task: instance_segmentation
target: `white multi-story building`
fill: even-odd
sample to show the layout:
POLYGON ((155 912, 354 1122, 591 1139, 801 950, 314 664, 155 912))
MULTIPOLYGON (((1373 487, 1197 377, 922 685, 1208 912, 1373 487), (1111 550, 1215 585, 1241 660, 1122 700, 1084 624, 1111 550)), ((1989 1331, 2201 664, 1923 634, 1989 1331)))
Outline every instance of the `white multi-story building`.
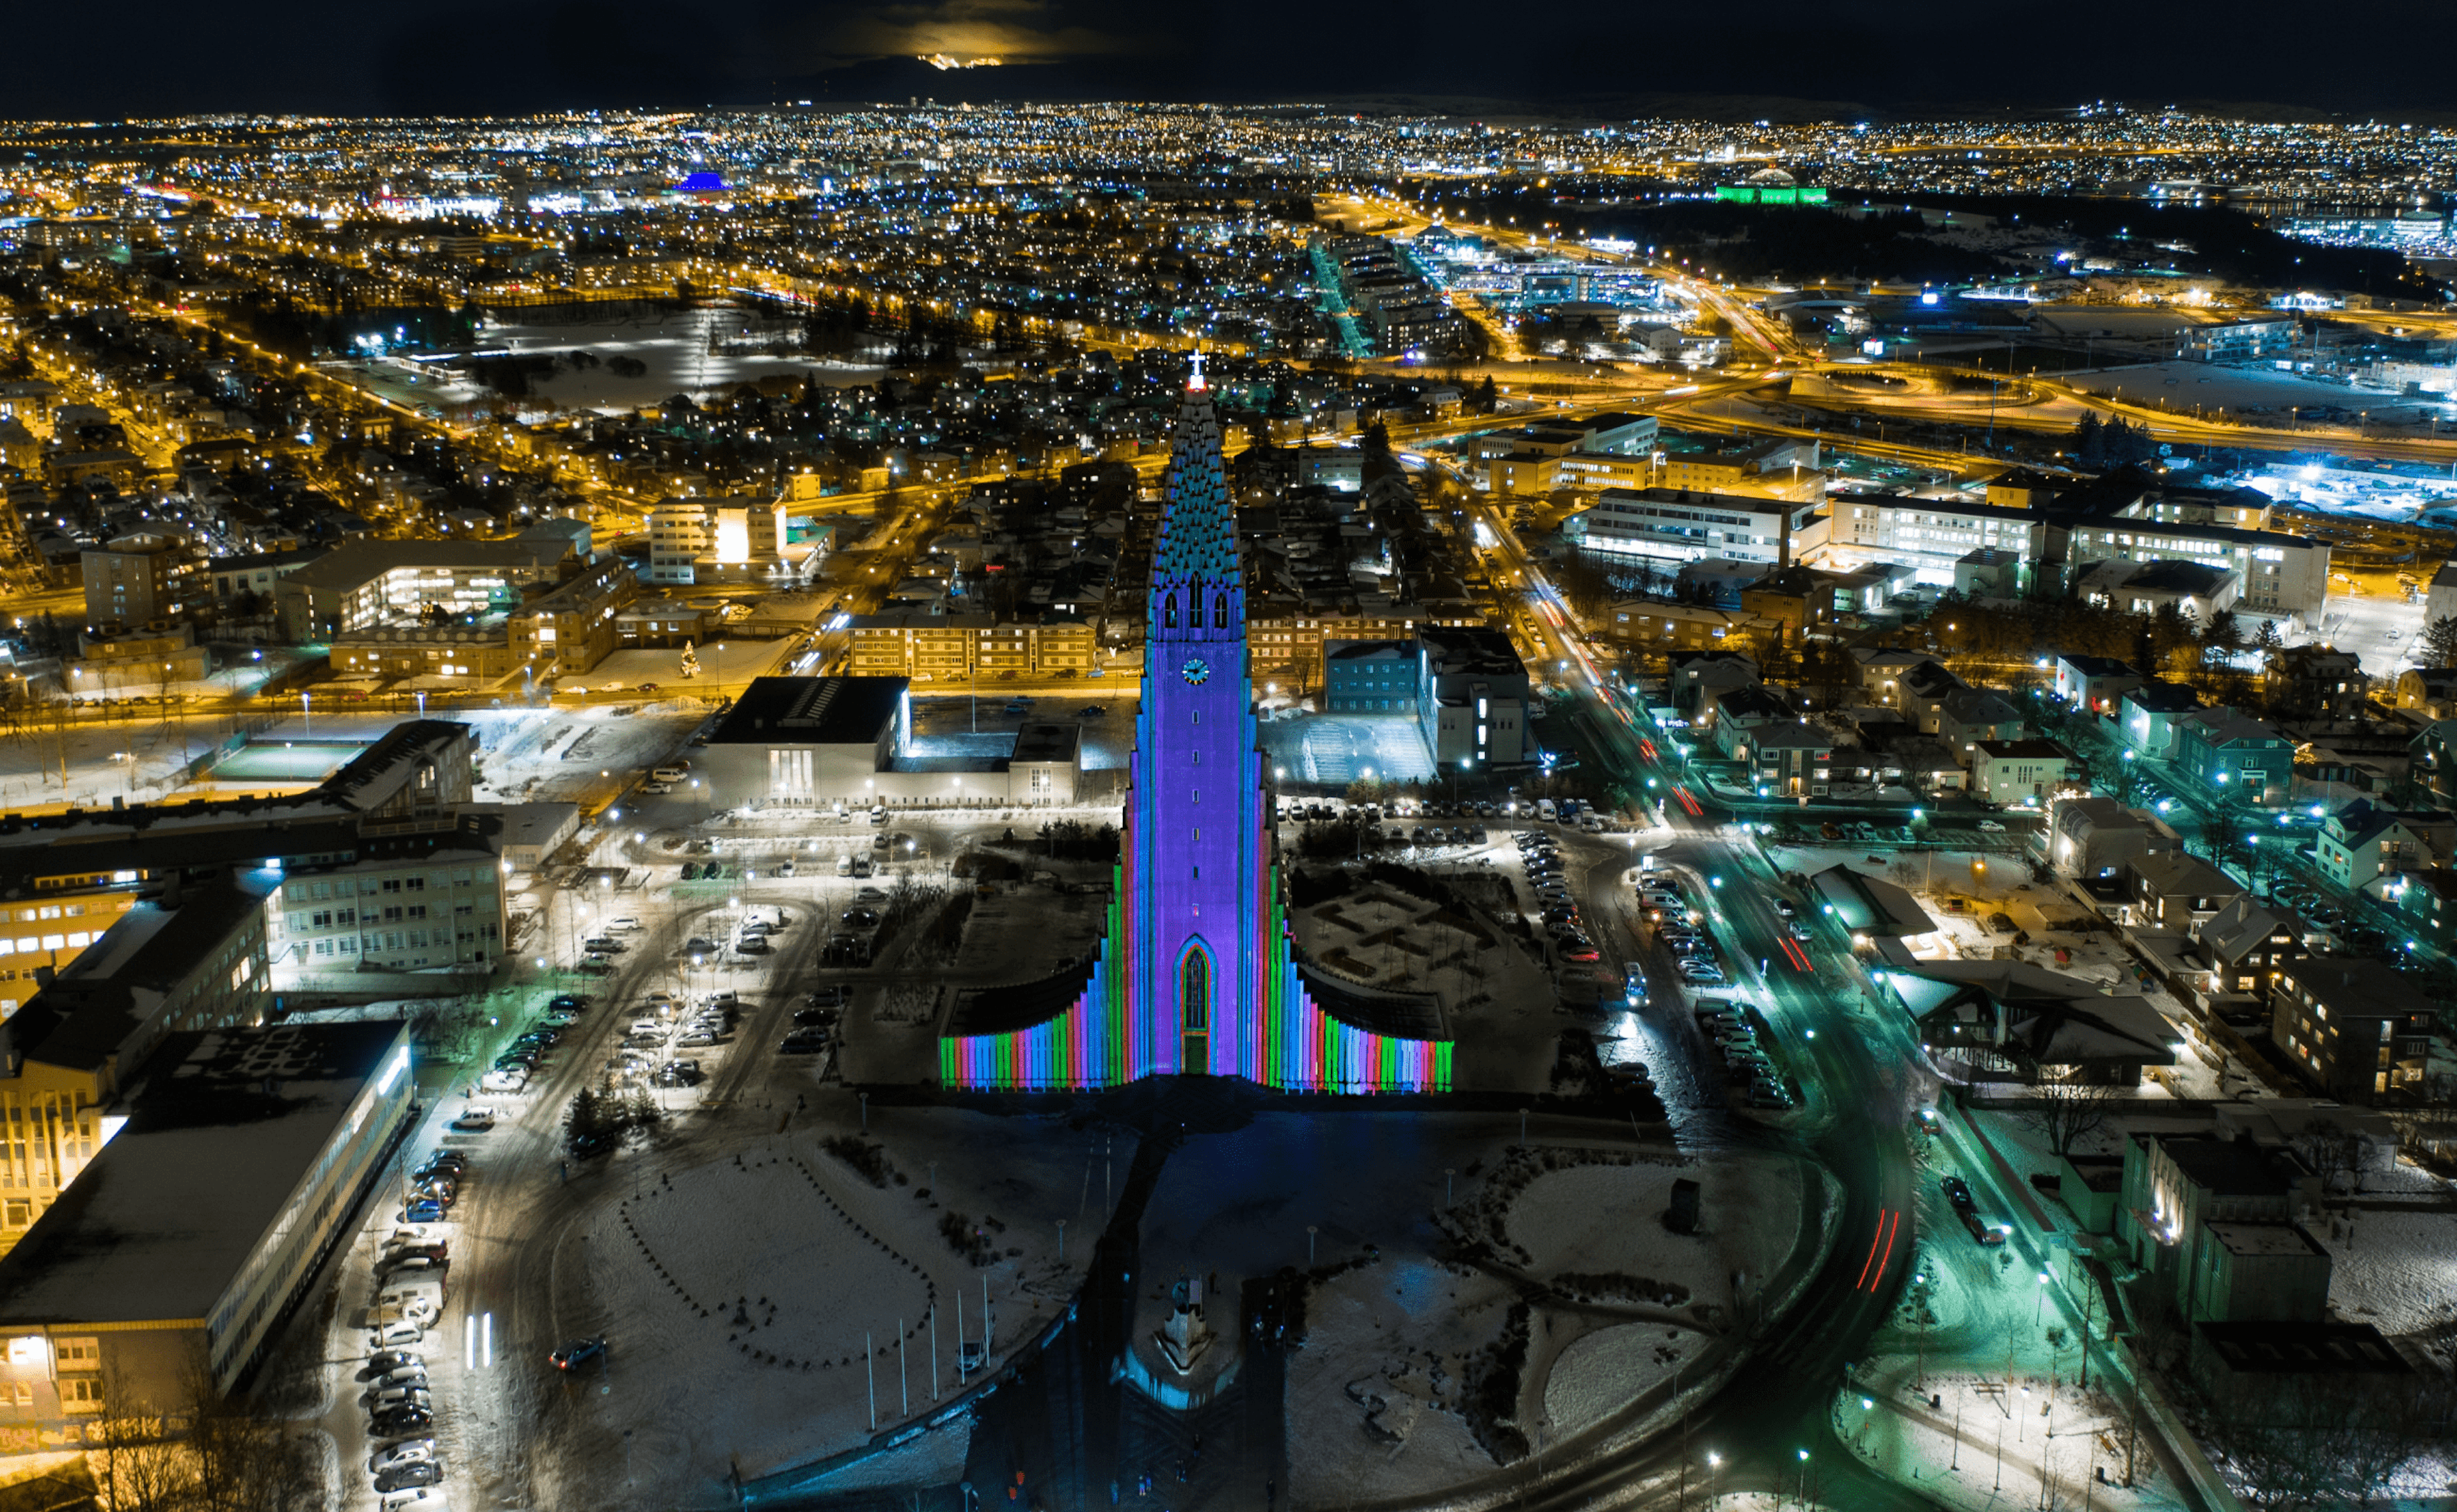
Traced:
POLYGON ((735 498, 720 499, 668 499, 650 511, 650 581, 660 585, 755 581, 784 575, 787 509, 783 502, 735 498))
POLYGON ((1667 487, 1603 489, 1593 507, 1572 517, 1562 528, 1565 537, 1590 550, 1678 562, 1722 557, 1745 562, 1787 563, 1823 549, 1828 526, 1820 502, 1704 493, 1667 487))

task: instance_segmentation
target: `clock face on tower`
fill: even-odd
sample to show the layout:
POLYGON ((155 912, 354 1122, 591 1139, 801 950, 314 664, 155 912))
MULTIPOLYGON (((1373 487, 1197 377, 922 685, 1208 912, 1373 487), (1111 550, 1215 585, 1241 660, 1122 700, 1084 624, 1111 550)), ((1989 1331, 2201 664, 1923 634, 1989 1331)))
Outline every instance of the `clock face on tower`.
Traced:
POLYGON ((1182 675, 1188 684, 1198 686, 1205 682, 1210 671, 1207 662, 1198 657, 1188 659, 1181 669, 1182 675))

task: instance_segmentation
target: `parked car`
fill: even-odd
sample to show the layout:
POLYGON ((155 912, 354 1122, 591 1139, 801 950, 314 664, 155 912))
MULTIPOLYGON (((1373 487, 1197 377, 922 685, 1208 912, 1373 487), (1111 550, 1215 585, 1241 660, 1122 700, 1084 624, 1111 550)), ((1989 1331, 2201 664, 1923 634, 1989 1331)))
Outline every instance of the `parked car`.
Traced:
POLYGON ((1964 1226, 1975 1242, 1985 1247, 2002 1245, 2010 1234, 2011 1227, 1986 1219, 1974 1211, 1962 1211, 1958 1214, 1964 1226))
POLYGON ((380 1498, 378 1512, 448 1512, 448 1504, 439 1490, 431 1488, 415 1488, 385 1494, 380 1498))
POLYGON ((653 1080, 660 1086, 688 1087, 696 1086, 705 1078, 696 1060, 676 1060, 660 1067, 654 1074, 653 1080))
POLYGON ((444 1477, 443 1466, 432 1459, 407 1460, 375 1473, 373 1480, 374 1488, 380 1493, 391 1493, 412 1487, 432 1486, 440 1483, 444 1477))
POLYGON ((598 1336, 567 1341, 549 1353, 548 1362, 557 1369, 569 1372, 604 1356, 609 1348, 606 1336, 598 1336))
POLYGON ((422 1325, 404 1320, 395 1320, 382 1324, 370 1334, 370 1348, 395 1350, 418 1345, 423 1342, 424 1329, 422 1325))
POLYGON ((1951 1206, 1958 1212, 1968 1213, 1975 1212, 1975 1200, 1966 1181, 1958 1175, 1950 1174, 1941 1178, 1940 1186, 1951 1206))
POLYGON ((496 1110, 489 1107, 469 1107, 450 1122, 450 1129, 463 1131, 489 1131, 496 1124, 496 1110))
POLYGON ((446 1215, 443 1205, 431 1199, 416 1199, 407 1203, 402 1211, 402 1221, 417 1223, 439 1222, 446 1215))
POLYGON ((436 1460, 435 1440, 430 1438, 416 1438, 379 1445, 370 1459, 368 1467, 371 1474, 379 1474, 388 1469, 412 1462, 436 1460))

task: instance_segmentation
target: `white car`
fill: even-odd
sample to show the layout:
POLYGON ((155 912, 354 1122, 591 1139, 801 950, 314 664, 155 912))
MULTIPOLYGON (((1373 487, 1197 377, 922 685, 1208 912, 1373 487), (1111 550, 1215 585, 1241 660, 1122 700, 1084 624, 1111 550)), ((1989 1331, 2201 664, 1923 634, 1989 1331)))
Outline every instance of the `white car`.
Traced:
POLYGON ((371 1349, 395 1349, 418 1345, 423 1342, 424 1330, 419 1323, 404 1320, 387 1321, 372 1331, 369 1336, 371 1349))
POLYGON ((438 1488, 423 1487, 383 1494, 379 1499, 379 1512, 448 1512, 448 1502, 438 1488))
POLYGON ((449 1127, 456 1130, 468 1131, 486 1131, 493 1128, 497 1120, 497 1110, 490 1107, 474 1106, 465 1108, 462 1114, 452 1120, 449 1127))
POLYGON ((2006 833, 2007 827, 2003 823, 1991 819, 1984 819, 1979 822, 1977 828, 1984 832, 1994 833, 2006 833))
POLYGON ((628 933, 640 931, 643 926, 636 917, 626 916, 610 920, 606 926, 609 930, 628 933))
POLYGON ((480 1081, 480 1089, 492 1093, 515 1094, 525 1090, 528 1078, 527 1073, 515 1067, 488 1071, 480 1081))
POLYGON ((368 1469, 372 1475, 411 1463, 435 1460, 435 1441, 431 1437, 398 1441, 381 1445, 369 1460, 368 1469))

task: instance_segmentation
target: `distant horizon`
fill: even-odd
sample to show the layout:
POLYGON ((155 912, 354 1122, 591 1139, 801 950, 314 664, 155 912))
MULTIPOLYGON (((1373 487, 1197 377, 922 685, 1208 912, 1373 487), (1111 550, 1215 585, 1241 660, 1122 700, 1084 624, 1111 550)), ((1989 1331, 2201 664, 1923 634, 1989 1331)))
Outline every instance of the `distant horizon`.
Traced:
MULTIPOLYGON (((1809 0, 1760 0, 1742 28, 1696 11, 1642 9, 1580 15, 1570 29, 1511 28, 1460 0, 1427 0, 1402 13, 1334 0, 1130 8, 1120 0, 806 0, 799 8, 755 4, 718 22, 636 0, 553 0, 538 8, 461 6, 361 14, 345 30, 304 0, 239 0, 205 28, 161 0, 135 0, 114 23, 143 44, 111 53, 108 68, 28 67, 11 85, 11 122, 123 121, 224 114, 308 114, 345 117, 521 116, 588 110, 744 110, 792 101, 878 103, 926 93, 947 102, 1352 103, 1415 99, 1458 103, 1474 113, 1572 118, 1910 119, 2058 112, 2099 99, 2258 119, 2302 118, 2457 124, 2457 82, 2403 62, 2396 39, 2437 40, 2446 11, 2418 0, 2348 0, 2318 30, 2304 8, 2250 0, 2214 27, 2205 9, 2180 0, 2141 0, 2117 21, 1978 18, 1946 0, 1865 0, 1848 19, 1809 0), (1001 68, 933 68, 924 56, 1001 58, 1001 68)), ((23 59, 93 57, 89 17, 55 7, 12 16, 9 39, 23 59)))

